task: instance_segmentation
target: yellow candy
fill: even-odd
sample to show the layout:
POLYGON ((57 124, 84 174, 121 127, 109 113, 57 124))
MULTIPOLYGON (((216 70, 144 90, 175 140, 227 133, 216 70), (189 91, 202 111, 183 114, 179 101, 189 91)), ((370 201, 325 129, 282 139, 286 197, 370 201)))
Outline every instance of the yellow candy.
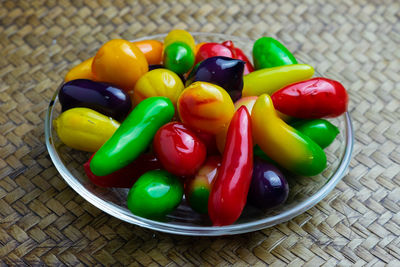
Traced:
POLYGON ((164 47, 166 47, 175 42, 181 42, 185 43, 190 47, 193 52, 195 51, 195 43, 194 39, 190 33, 184 30, 176 29, 171 31, 170 31, 164 40, 164 47))
POLYGON ((86 79, 93 80, 94 76, 91 68, 94 57, 92 57, 77 65, 70 70, 65 77, 64 81, 66 82, 77 79, 86 79))
POLYGON ((87 108, 73 108, 62 113, 58 118, 54 120, 54 127, 60 140, 69 147, 79 150, 90 152, 96 152, 114 133, 120 125, 118 122, 109 117, 87 108))
POLYGON ((160 68, 161 69, 155 69, 143 75, 138 81, 135 86, 134 90, 128 92, 131 97, 133 105, 135 106, 145 99, 150 97, 159 96, 164 96, 169 98, 175 107, 179 97, 184 88, 183 82, 182 81, 177 74, 169 70, 160 68))

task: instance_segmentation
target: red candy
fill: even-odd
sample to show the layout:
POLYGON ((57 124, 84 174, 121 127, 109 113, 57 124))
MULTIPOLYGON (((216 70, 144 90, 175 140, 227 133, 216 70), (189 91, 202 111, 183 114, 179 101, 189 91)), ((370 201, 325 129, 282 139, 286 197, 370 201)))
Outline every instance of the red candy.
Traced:
POLYGON ((292 84, 285 87, 274 93, 271 97, 275 108, 279 111, 287 115, 299 118, 310 119, 329 117, 336 117, 347 111, 348 97, 346 90, 339 82, 324 78, 318 77, 292 84))
POLYGON ((174 122, 166 124, 159 129, 156 134, 153 141, 153 146, 156 154, 165 169, 171 173, 180 176, 185 176, 194 175, 203 163, 206 157, 206 147, 199 137, 197 137, 194 132, 187 128, 182 123, 174 122))
POLYGON ((231 58, 233 58, 233 54, 231 50, 227 47, 221 44, 217 43, 204 43, 199 49, 196 55, 196 57, 195 64, 208 58, 218 56, 223 56, 231 58))
POLYGON ((228 130, 226 143, 221 165, 218 171, 216 179, 211 191, 208 204, 208 212, 214 226, 220 226, 232 224, 239 218, 246 203, 247 196, 251 181, 253 169, 253 150, 251 118, 249 113, 246 107, 242 106, 235 113, 230 123, 228 130))
POLYGON ((98 186, 103 187, 129 188, 131 188, 138 178, 145 173, 151 170, 160 169, 162 168, 160 161, 152 154, 144 154, 140 155, 137 159, 130 164, 125 167, 114 172, 108 175, 102 176, 98 176, 92 173, 90 169, 90 163, 94 153, 89 160, 84 165, 85 172, 88 177, 92 182, 98 186))

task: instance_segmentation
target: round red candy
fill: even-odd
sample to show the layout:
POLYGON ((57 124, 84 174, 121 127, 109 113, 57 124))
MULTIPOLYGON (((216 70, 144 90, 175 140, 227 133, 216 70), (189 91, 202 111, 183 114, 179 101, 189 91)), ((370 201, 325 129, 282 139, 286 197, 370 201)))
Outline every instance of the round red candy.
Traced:
POLYGON ((177 122, 171 122, 161 127, 157 132, 154 138, 153 143, 154 150, 163 167, 170 173, 180 176, 187 176, 194 175, 203 163, 206 157, 206 146, 196 134, 181 123, 177 122))

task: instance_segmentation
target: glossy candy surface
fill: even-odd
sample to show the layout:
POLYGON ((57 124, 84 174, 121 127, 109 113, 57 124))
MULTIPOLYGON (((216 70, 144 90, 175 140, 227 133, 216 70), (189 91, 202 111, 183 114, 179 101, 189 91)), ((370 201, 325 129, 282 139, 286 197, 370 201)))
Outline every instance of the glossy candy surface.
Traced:
POLYGON ((134 90, 129 92, 131 96, 132 100, 134 106, 138 105, 140 102, 147 98, 157 96, 164 96, 170 99, 174 106, 176 106, 177 101, 180 95, 184 88, 182 81, 178 75, 171 71, 163 68, 159 68, 150 71, 143 75, 137 82, 134 88, 134 90))
POLYGON ((66 83, 61 87, 58 95, 63 111, 76 107, 86 107, 99 112, 107 116, 113 117, 117 120, 123 120, 131 110, 131 101, 129 96, 123 90, 109 84, 91 81, 92 80, 81 79, 73 80, 66 83))
POLYGON ((92 72, 92 64, 94 57, 93 57, 86 60, 75 66, 71 69, 69 71, 66 75, 64 79, 64 82, 66 82, 77 79, 86 79, 93 80, 94 76, 92 72))
POLYGON ((135 85, 136 81, 145 73, 148 71, 148 63, 144 55, 139 48, 132 43, 128 41, 120 39, 115 39, 107 42, 100 48, 93 59, 92 70, 96 81, 107 82, 119 87, 127 91, 131 90, 135 85))
POLYGON ((292 54, 285 46, 275 39, 271 37, 261 37, 254 43, 253 48, 253 58, 255 69, 259 70, 260 69, 275 67, 285 65, 297 64, 297 60, 295 58, 292 54))
POLYGON ((284 87, 293 83, 309 79, 314 75, 314 69, 310 65, 304 64, 294 64, 258 70, 244 76, 244 87, 242 93, 243 96, 258 96, 262 94, 267 94, 271 95, 278 90, 284 87))
POLYGON ((167 47, 171 44, 175 42, 182 42, 188 45, 193 52, 195 52, 195 41, 192 35, 188 32, 184 30, 178 29, 174 29, 176 30, 171 30, 164 39, 164 46, 167 47))
POLYGON ((210 156, 205 162, 197 172, 194 176, 186 181, 185 191, 185 195, 188 202, 192 209, 197 212, 205 214, 208 213, 208 201, 210 192, 215 180, 219 166, 221 165, 221 160, 222 160, 220 156, 210 156))
POLYGON ((181 42, 174 42, 164 48, 164 67, 178 74, 183 74, 189 71, 193 67, 194 63, 194 53, 190 46, 185 43, 181 42))
POLYGON ((302 133, 307 136, 320 146, 323 149, 329 146, 334 140, 339 133, 339 129, 334 125, 328 121, 323 119, 314 119, 316 120, 300 121, 291 125, 302 133))
POLYGON ((239 60, 226 57, 216 56, 218 57, 214 57, 208 58, 202 61, 196 69, 194 75, 187 81, 186 86, 190 80, 191 82, 202 81, 207 82, 218 85, 225 89, 229 93, 237 91, 240 93, 243 88, 243 71, 245 63, 244 61, 239 60))
POLYGON ((254 71, 254 68, 251 62, 247 57, 243 51, 239 48, 235 47, 233 42, 231 41, 226 41, 222 43, 222 44, 229 48, 232 52, 233 56, 233 58, 241 60, 245 62, 244 70, 243 74, 246 75, 254 71))
POLYGON ((137 46, 142 52, 147 60, 148 64, 161 64, 163 57, 162 59, 163 47, 163 43, 157 40, 143 40, 141 41, 133 42, 133 44, 137 46))
POLYGON ((193 129, 215 134, 222 130, 228 124, 234 113, 234 105, 228 93, 222 88, 216 85, 204 82, 195 82, 184 90, 178 100, 178 109, 179 115, 183 123, 193 129))
POLYGON ((128 193, 127 204, 128 208, 133 214, 150 219, 163 220, 166 215, 174 210, 178 206, 182 199, 183 195, 183 187, 177 177, 163 170, 153 170, 142 175, 135 183, 128 193))
POLYGON ((156 134, 153 141, 153 147, 156 154, 165 169, 171 173, 180 176, 185 176, 194 175, 203 163, 206 157, 206 147, 199 137, 197 137, 195 133, 186 127, 182 123, 174 122, 166 124, 159 129, 156 134))
POLYGON ((276 207, 285 202, 288 196, 289 191, 289 187, 286 179, 280 170, 272 164, 265 161, 259 158, 254 158, 254 165, 251 184, 248 195, 248 200, 250 204, 263 210, 265 210, 276 207))
POLYGON ((253 108, 252 115, 253 134, 255 142, 259 145, 263 152, 279 165, 296 174, 308 176, 316 175, 323 171, 326 166, 326 157, 324 151, 314 142, 309 138, 289 125, 279 118, 275 110, 270 96, 264 94, 258 98, 253 108))
POLYGON ((290 116, 307 119, 327 117, 336 117, 342 114, 347 110, 348 100, 348 96, 346 90, 339 82, 324 78, 318 77, 289 85, 274 93, 271 97, 276 108, 279 111, 290 116))
POLYGON ((140 154, 144 152, 151 142, 155 134, 160 127, 172 119, 175 111, 173 105, 169 99, 165 97, 152 97, 142 101, 135 107, 112 137, 98 150, 92 159, 90 166, 91 171, 96 175, 101 176, 107 175, 126 166, 135 160, 140 154))
POLYGON ((221 165, 218 172, 214 185, 211 191, 208 206, 208 212, 214 226, 218 226, 229 225, 235 222, 239 218, 246 203, 248 191, 250 186, 253 168, 253 153, 252 130, 252 121, 246 107, 240 107, 235 113, 228 128, 227 139, 221 165))
POLYGON ((233 58, 233 54, 231 50, 227 47, 224 45, 217 43, 204 43, 198 50, 196 56, 195 64, 196 64, 208 58, 218 56, 233 58))
POLYGON ((161 169, 162 167, 160 162, 155 155, 148 153, 146 154, 142 154, 136 159, 131 163, 123 168, 116 171, 108 175, 102 176, 97 176, 91 172, 90 167, 90 163, 93 156, 84 164, 85 173, 92 182, 98 186, 103 187, 127 188, 131 188, 138 178, 145 173, 152 170, 161 169))
POLYGON ((87 108, 72 108, 62 113, 53 123, 58 136, 63 143, 72 148, 79 150, 90 152, 95 152, 113 135, 120 125, 117 121, 98 112, 87 108))

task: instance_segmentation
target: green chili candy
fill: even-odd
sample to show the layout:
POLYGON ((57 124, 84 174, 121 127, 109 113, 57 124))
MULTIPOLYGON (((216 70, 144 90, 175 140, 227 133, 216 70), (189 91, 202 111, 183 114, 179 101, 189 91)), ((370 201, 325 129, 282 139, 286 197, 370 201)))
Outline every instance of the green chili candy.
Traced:
POLYGON ((96 152, 91 161, 90 166, 91 171, 96 175, 101 176, 107 175, 126 166, 135 160, 140 154, 144 152, 151 142, 158 129, 172 119, 175 112, 172 102, 167 97, 150 97, 139 103, 123 122, 117 130, 105 144, 96 152))
POLYGON ((142 175, 135 183, 128 193, 127 204, 130 211, 134 214, 142 217, 161 220, 178 206, 182 199, 183 195, 183 187, 178 178, 164 170, 153 170, 155 171, 150 171, 142 175))
POLYGON ((261 37, 254 43, 253 50, 253 57, 254 65, 256 70, 267 68, 275 67, 285 65, 297 64, 297 60, 295 58, 291 53, 285 46, 275 39, 271 37, 261 37))

